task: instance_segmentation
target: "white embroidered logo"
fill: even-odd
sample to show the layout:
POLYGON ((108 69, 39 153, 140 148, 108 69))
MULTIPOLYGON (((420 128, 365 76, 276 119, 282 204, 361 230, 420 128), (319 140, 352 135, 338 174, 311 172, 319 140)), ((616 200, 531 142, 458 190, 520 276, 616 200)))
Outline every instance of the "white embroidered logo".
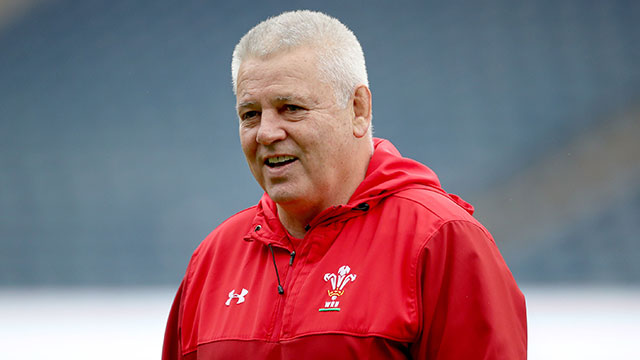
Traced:
POLYGON ((332 301, 326 301, 324 308, 319 309, 320 312, 331 311, 340 311, 339 304, 338 297, 344 295, 344 288, 347 283, 355 281, 357 275, 353 274, 349 274, 351 270, 349 266, 343 264, 338 270, 338 275, 331 273, 325 273, 324 278, 325 282, 329 281, 331 285, 331 290, 328 290, 328 294, 332 301))
POLYGON ((225 305, 229 306, 231 303, 232 299, 238 299, 236 304, 240 304, 244 302, 245 301, 245 297, 248 293, 249 292, 247 289, 243 288, 240 294, 235 293, 235 289, 231 290, 228 295, 229 297, 227 301, 226 300, 225 305))

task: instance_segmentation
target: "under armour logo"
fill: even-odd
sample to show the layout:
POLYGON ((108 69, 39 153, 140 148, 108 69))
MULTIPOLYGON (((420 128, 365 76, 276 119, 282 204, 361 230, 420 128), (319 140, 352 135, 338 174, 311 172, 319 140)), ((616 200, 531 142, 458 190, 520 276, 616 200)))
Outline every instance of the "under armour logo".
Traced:
POLYGON ((231 304, 231 300, 235 298, 236 299, 238 299, 236 304, 240 304, 245 301, 245 297, 248 293, 249 292, 247 289, 243 288, 240 294, 235 293, 235 289, 231 290, 228 294, 229 298, 225 303, 225 305, 229 306, 231 304))

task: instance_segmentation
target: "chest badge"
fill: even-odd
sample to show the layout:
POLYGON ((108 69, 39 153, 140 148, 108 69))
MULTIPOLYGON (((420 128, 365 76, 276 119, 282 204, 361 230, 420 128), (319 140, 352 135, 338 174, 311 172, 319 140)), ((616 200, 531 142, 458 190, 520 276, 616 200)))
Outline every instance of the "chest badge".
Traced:
POLYGON ((350 274, 351 269, 348 265, 343 265, 338 270, 338 274, 332 273, 326 273, 324 276, 324 281, 330 283, 331 289, 327 291, 331 301, 325 301, 324 307, 319 309, 320 312, 336 311, 340 311, 338 298, 343 295, 345 291, 344 288, 347 283, 355 281, 356 277, 356 274, 350 274))
POLYGON ((244 302, 245 301, 245 297, 248 293, 249 292, 247 289, 243 288, 239 294, 235 293, 235 289, 231 290, 228 295, 229 297, 227 301, 225 303, 226 306, 230 306, 231 302, 233 299, 237 299, 237 300, 236 304, 240 304, 244 302))

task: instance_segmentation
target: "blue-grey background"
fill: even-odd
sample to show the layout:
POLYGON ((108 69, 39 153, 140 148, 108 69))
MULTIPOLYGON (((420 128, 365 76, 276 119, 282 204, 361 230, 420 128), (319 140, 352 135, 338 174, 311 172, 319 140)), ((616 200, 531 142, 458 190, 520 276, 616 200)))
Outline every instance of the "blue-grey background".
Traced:
POLYGON ((0 286, 111 285, 178 285, 194 247, 223 219, 256 202, 262 192, 248 170, 239 146, 230 75, 230 55, 237 40, 257 22, 286 10, 305 8, 323 11, 340 19, 358 35, 366 56, 372 93, 375 135, 390 139, 404 155, 425 163, 437 172, 445 188, 476 205, 478 218, 490 229, 519 283, 639 284, 640 280, 640 30, 640 1, 607 1, 326 1, 12 0, 0 3, 0 286))

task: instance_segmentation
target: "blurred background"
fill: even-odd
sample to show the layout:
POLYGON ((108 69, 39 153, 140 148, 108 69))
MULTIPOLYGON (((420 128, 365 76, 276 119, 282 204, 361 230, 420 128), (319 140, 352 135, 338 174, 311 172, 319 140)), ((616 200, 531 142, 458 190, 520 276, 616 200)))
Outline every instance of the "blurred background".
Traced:
POLYGON ((85 0, 1 0, 0 5, 0 358, 83 358, 99 349, 92 358, 158 358, 168 309, 193 249, 211 230, 231 214, 256 203, 262 192, 251 176, 240 149, 230 74, 231 52, 242 35, 260 21, 286 10, 305 8, 323 11, 341 20, 357 34, 366 56, 373 101, 375 136, 390 139, 404 155, 423 162, 437 172, 444 187, 475 205, 477 216, 492 233, 529 303, 530 359, 639 358, 640 351, 632 346, 640 335, 640 4, 636 1, 386 1, 311 1, 85 0))

